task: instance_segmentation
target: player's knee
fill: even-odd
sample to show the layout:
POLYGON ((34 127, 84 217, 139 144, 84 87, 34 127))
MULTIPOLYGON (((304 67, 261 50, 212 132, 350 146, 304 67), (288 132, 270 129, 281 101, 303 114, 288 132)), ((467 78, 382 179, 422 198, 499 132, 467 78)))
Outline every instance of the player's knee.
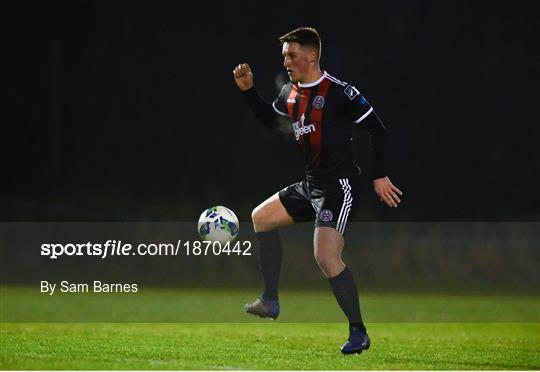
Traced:
POLYGON ((270 230, 272 225, 272 221, 270 221, 271 216, 266 212, 264 207, 258 206, 252 211, 251 216, 252 221, 255 228, 257 232, 270 230))
POLYGON ((315 255, 315 259, 318 265, 324 273, 331 266, 332 260, 330 256, 326 254, 316 253, 315 255))
POLYGON ((323 253, 317 252, 319 253, 315 253, 315 259, 319 267, 324 274, 328 277, 335 276, 340 270, 343 265, 341 258, 331 254, 327 253, 323 253))
POLYGON ((263 213, 262 208, 259 207, 261 206, 259 206, 252 210, 251 216, 252 222, 255 224, 262 222, 264 211, 263 213))

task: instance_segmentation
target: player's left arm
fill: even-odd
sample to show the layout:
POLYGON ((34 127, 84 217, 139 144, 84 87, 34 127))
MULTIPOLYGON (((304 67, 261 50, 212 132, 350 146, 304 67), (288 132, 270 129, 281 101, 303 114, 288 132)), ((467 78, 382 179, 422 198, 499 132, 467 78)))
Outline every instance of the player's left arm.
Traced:
POLYGON ((379 117, 373 110, 369 116, 364 119, 361 125, 362 128, 370 133, 372 153, 372 169, 373 187, 382 202, 386 203, 390 207, 397 207, 401 201, 400 196, 403 196, 403 192, 392 183, 386 175, 384 165, 384 161, 386 145, 386 129, 379 117))
POLYGON ((384 160, 385 160, 386 140, 386 129, 382 121, 369 103, 357 89, 353 86, 347 86, 344 91, 348 99, 346 104, 347 110, 347 114, 354 123, 370 133, 372 156, 372 176, 374 189, 381 201, 391 207, 397 207, 401 201, 400 196, 403 196, 403 192, 394 185, 386 175, 384 160))

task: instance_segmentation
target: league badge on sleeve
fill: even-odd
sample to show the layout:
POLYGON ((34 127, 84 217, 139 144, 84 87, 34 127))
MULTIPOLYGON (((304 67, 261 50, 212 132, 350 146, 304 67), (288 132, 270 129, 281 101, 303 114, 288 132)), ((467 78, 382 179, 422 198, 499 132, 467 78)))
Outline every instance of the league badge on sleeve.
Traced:
POLYGON ((356 96, 360 94, 360 93, 355 87, 351 85, 347 85, 344 90, 345 94, 349 97, 350 100, 353 100, 356 96))

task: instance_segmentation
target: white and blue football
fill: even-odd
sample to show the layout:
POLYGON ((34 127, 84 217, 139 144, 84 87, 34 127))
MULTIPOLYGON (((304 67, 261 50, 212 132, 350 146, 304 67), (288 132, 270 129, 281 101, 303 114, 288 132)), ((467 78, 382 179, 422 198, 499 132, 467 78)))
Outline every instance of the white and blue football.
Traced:
POLYGON ((223 206, 212 206, 201 213, 198 223, 198 232, 203 241, 210 241, 219 242, 223 244, 227 242, 232 242, 237 237, 239 230, 239 222, 237 217, 233 211, 223 206))

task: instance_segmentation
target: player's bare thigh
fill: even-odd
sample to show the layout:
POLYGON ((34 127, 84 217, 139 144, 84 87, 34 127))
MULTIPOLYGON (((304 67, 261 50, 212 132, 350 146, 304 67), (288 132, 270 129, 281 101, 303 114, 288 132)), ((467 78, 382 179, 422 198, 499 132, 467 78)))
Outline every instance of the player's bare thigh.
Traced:
POLYGON ((252 219, 255 231, 258 232, 271 231, 283 226, 294 223, 293 219, 287 212, 279 197, 278 193, 276 193, 255 208, 252 213, 252 219))

